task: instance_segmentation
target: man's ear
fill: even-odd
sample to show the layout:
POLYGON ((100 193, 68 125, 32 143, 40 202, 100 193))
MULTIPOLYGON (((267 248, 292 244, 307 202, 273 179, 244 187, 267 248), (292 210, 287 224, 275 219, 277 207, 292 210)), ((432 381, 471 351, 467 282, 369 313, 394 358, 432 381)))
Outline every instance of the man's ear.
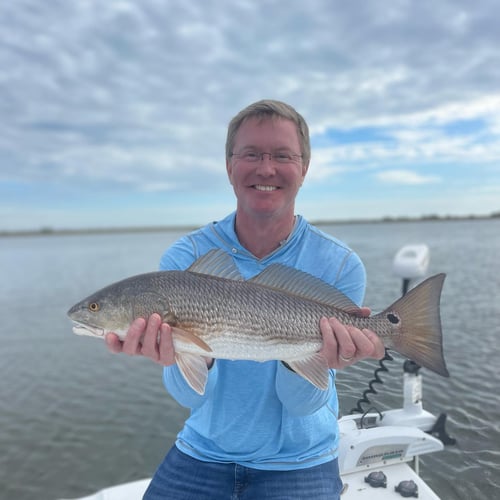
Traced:
POLYGON ((232 171, 233 167, 230 159, 226 159, 226 169, 230 184, 233 185, 232 180, 232 171))

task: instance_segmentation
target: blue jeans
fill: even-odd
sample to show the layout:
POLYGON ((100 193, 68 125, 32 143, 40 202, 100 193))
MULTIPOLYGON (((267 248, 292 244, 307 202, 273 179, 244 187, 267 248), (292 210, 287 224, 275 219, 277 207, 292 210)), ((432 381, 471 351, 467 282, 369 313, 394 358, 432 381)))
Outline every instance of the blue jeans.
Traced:
POLYGON ((339 500, 342 487, 338 466, 338 460, 334 460, 318 466, 299 470, 281 471, 258 470, 231 463, 202 462, 183 453, 173 446, 156 472, 142 500, 292 500, 339 500))

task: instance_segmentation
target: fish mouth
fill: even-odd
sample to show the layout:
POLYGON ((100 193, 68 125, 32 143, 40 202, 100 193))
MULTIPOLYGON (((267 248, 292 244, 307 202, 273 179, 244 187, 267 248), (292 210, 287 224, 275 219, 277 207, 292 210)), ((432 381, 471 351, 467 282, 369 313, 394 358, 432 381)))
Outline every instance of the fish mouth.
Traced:
POLYGON ((104 337, 105 333, 105 329, 74 321, 73 322, 73 329, 72 327, 73 333, 78 335, 82 335, 98 337, 104 337))

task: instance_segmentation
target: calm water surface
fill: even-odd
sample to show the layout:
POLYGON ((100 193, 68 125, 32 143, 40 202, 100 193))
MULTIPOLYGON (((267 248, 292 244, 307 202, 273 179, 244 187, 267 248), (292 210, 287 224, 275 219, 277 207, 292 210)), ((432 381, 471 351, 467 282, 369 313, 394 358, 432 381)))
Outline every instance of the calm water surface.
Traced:
MULTIPOLYGON (((114 484, 150 476, 174 440, 187 414, 162 389, 160 368, 147 360, 110 355, 100 340, 74 336, 65 313, 72 304, 98 288, 129 275, 155 270, 162 251, 183 233, 173 231, 162 233, 1 238, 0 243, 0 300, 3 322, 0 332, 0 499, 50 499, 81 496, 114 484)), ((431 413, 448 413, 448 432, 458 440, 458 445, 422 459, 422 475, 443 499, 497 499, 500 486, 500 406, 498 364, 500 329, 500 220, 481 221, 362 224, 324 226, 325 230, 343 239, 361 255, 367 268, 369 280, 365 303, 375 310, 383 309, 399 295, 401 283, 391 272, 392 257, 403 244, 425 242, 431 249, 430 273, 447 272, 442 299, 442 316, 446 359, 451 376, 448 380, 424 370, 424 405, 431 413)), ((339 374, 338 385, 343 414, 349 413, 372 377, 376 362, 364 362, 339 374)), ((381 410, 401 405, 401 360, 396 358, 372 402, 381 410)))

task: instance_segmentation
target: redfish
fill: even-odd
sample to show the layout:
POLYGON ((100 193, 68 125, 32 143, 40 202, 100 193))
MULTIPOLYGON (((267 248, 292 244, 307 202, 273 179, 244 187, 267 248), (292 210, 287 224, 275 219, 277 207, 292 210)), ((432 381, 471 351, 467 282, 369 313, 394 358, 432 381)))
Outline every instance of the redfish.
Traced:
POLYGON ((381 337, 386 347, 443 376, 449 376, 443 355, 442 334, 440 314, 440 298, 445 275, 439 274, 428 278, 380 313, 363 318, 358 306, 338 290, 319 279, 301 271, 279 264, 273 264, 252 279, 243 280, 231 256, 221 250, 211 250, 185 271, 161 271, 133 276, 105 287, 75 305, 67 313, 74 324, 73 333, 103 337, 109 332, 115 332, 123 339, 133 319, 158 313, 172 328, 177 364, 187 382, 197 392, 203 395, 207 377, 206 357, 236 360, 253 360, 257 361, 282 360, 296 372, 320 389, 327 389, 329 379, 327 362, 320 353, 322 340, 319 324, 321 316, 335 317, 345 324, 370 329, 381 337))

